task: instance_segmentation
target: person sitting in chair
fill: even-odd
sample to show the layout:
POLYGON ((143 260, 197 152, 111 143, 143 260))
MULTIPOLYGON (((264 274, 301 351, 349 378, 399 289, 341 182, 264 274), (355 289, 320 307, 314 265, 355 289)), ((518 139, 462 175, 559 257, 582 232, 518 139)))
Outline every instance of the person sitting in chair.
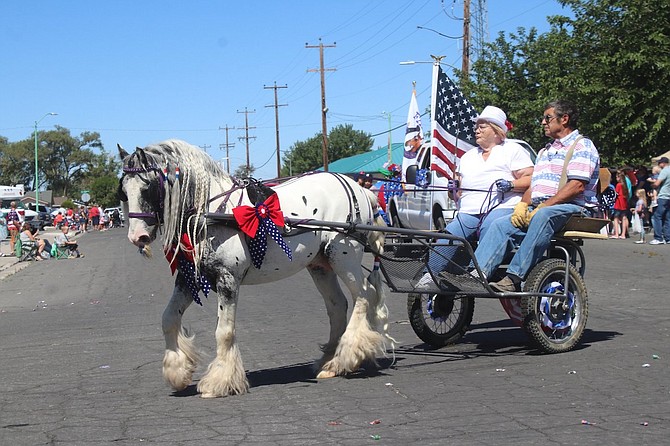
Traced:
POLYGON ((29 223, 24 222, 22 226, 20 234, 20 238, 22 245, 22 251, 31 250, 36 246, 37 248, 37 252, 34 260, 41 261, 42 259, 42 253, 45 247, 45 241, 39 238, 33 234, 32 229, 29 223))
POLYGON ((79 252, 78 247, 78 242, 69 240, 68 234, 69 230, 69 225, 61 225, 61 234, 58 234, 55 238, 55 243, 59 248, 68 250, 71 256, 78 258, 85 256, 79 252))

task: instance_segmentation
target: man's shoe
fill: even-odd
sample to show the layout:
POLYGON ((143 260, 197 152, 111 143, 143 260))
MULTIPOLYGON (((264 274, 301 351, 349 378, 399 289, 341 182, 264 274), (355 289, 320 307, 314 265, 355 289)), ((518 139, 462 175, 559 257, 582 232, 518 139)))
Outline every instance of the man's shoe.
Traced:
POLYGON ((663 240, 654 239, 649 242, 650 245, 660 245, 665 244, 665 241, 663 240))
POLYGON ((520 292, 520 287, 516 285, 512 279, 508 276, 506 276, 498 282, 492 282, 488 284, 495 290, 501 292, 520 292))

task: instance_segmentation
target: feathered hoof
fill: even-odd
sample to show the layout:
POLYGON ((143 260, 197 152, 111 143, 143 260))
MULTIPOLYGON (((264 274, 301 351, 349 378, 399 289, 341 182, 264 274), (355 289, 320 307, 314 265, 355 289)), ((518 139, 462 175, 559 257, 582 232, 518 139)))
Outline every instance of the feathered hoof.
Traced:
POLYGON ((319 372, 316 377, 318 379, 327 379, 334 378, 337 376, 334 371, 328 370, 323 370, 319 372))

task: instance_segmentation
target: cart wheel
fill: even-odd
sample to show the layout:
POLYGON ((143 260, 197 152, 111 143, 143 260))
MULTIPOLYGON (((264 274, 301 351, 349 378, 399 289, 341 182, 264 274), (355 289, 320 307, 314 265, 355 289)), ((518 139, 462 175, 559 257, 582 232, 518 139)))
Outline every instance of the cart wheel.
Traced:
POLYGON ((570 284, 567 296, 564 296, 565 273, 566 265, 565 260, 555 259, 547 259, 536 265, 529 275, 524 286, 524 291, 533 292, 556 293, 556 297, 521 297, 521 306, 524 328, 535 345, 546 353, 559 353, 572 350, 581 339, 588 317, 588 297, 584 280, 573 265, 569 265, 570 284))
POLYGON ((474 308, 474 298, 455 295, 437 294, 409 293, 407 304, 410 323, 417 336, 426 343, 434 347, 441 347, 458 342, 468 330, 473 318, 474 308))

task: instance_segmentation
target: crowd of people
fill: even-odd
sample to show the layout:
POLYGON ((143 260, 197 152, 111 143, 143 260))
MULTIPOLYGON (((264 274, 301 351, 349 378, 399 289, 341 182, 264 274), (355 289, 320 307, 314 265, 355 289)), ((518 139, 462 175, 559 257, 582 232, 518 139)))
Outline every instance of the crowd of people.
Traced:
POLYGON ((609 232, 611 239, 624 239, 631 238, 631 233, 639 233, 639 238, 635 243, 640 244, 645 243, 645 232, 650 231, 654 236, 648 243, 654 245, 670 243, 670 168, 668 158, 664 156, 659 158, 649 174, 649 170, 645 165, 634 168, 627 166, 616 170, 613 174, 613 181, 610 187, 614 192, 615 201, 610 209, 606 209, 606 214, 612 221, 609 232))
POLYGON ((61 230, 54 238, 53 244, 41 237, 38 233, 22 216, 17 210, 17 202, 11 202, 9 210, 4 217, 0 212, 0 241, 9 238, 9 253, 0 252, 0 257, 17 255, 17 243, 21 245, 21 258, 32 259, 39 261, 54 256, 59 257, 78 258, 85 257, 79 250, 78 243, 72 238, 87 231, 104 231, 110 228, 124 226, 118 208, 106 213, 99 205, 81 206, 76 209, 70 208, 57 212, 53 219, 53 226, 61 230))

